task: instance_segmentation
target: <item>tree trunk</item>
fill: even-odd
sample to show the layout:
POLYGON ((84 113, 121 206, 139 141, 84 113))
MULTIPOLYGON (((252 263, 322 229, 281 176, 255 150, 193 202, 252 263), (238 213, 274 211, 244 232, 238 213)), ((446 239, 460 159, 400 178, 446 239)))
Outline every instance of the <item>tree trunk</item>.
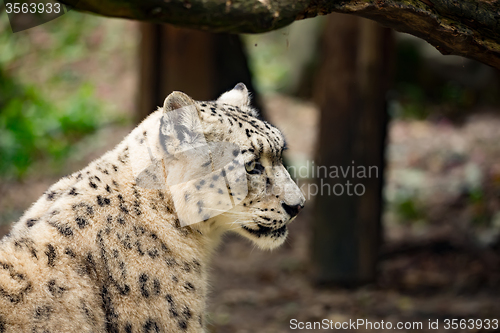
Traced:
POLYGON ((385 97, 389 84, 393 51, 392 32, 371 21, 344 15, 334 15, 328 21, 323 42, 323 61, 320 69, 315 91, 315 98, 321 109, 320 129, 316 165, 328 167, 328 176, 333 168, 355 168, 354 178, 350 169, 346 178, 325 177, 316 167, 317 184, 320 191, 316 198, 312 245, 312 259, 316 281, 321 284, 356 285, 374 280, 376 275, 376 264, 381 238, 382 191, 384 167, 384 150, 387 122, 385 97), (364 169, 366 178, 360 172, 364 169))
POLYGON ((253 86, 244 49, 240 39, 237 35, 211 33, 179 28, 169 25, 141 23, 140 68, 139 91, 137 107, 137 120, 141 120, 163 103, 164 99, 174 90, 181 91, 187 94, 196 100, 212 100, 242 81, 247 87, 254 97, 253 105, 262 110, 258 95, 253 86))

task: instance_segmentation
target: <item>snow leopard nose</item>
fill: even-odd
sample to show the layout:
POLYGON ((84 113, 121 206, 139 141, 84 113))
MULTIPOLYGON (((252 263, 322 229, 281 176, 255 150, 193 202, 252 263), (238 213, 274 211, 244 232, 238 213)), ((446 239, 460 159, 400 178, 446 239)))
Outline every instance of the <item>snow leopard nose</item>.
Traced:
POLYGON ((289 205, 283 202, 282 205, 283 208, 288 215, 292 218, 296 216, 304 206, 300 204, 292 206, 289 205))

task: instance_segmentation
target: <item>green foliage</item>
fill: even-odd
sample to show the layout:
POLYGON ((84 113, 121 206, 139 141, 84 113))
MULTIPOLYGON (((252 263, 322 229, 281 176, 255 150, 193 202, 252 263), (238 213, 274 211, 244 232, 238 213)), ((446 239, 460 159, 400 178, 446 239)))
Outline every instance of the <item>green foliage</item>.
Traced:
POLYGON ((59 162, 68 155, 71 145, 85 135, 94 132, 103 120, 99 106, 93 97, 93 88, 89 85, 84 85, 68 99, 57 105, 42 98, 40 92, 33 86, 19 84, 0 70, 0 176, 17 177, 23 177, 34 162, 49 158, 55 162, 59 162))
POLYGON ((470 111, 479 106, 500 106, 500 96, 498 92, 499 82, 495 77, 494 71, 489 67, 473 61, 464 59, 448 58, 429 55, 429 50, 425 51, 425 46, 412 39, 399 39, 397 45, 395 80, 393 90, 391 94, 391 112, 393 116, 403 118, 424 119, 432 115, 443 116, 453 120, 458 120, 467 115, 470 111))
POLYGON ((260 91, 282 91, 287 85, 290 79, 290 61, 283 50, 287 41, 283 41, 285 28, 276 32, 267 33, 262 35, 251 35, 245 36, 249 53, 249 63, 256 81, 256 85, 260 91))
POLYGON ((400 218, 402 222, 407 223, 418 220, 424 218, 424 215, 418 204, 414 198, 407 198, 398 200, 395 204, 395 212, 400 218))
POLYGON ((312 19, 297 21, 285 28, 262 34, 243 35, 246 46, 250 68, 253 74, 255 86, 262 93, 276 92, 288 94, 294 94, 302 89, 306 90, 305 94, 310 93, 311 87, 300 87, 302 85, 310 86, 316 67, 318 59, 318 44, 323 25, 325 22, 324 18, 319 17, 312 19))
POLYGON ((7 16, 4 10, 0 15, 0 178, 21 178, 29 174, 31 170, 47 170, 51 173, 60 171, 65 159, 70 156, 71 148, 75 143, 93 132, 105 123, 124 120, 123 116, 117 117, 115 104, 101 102, 96 95, 94 87, 104 80, 106 73, 100 64, 105 63, 116 50, 124 44, 122 36, 110 29, 105 20, 98 17, 73 11, 40 26, 28 30, 12 34, 7 16))

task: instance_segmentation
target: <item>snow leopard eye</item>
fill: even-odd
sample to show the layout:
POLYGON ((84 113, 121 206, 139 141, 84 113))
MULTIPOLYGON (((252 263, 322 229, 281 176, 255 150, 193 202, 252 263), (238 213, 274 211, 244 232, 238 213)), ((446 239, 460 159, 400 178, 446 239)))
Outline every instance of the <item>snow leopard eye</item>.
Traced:
POLYGON ((245 164, 245 168, 248 174, 260 174, 263 172, 264 168, 262 164, 261 163, 254 160, 245 164))

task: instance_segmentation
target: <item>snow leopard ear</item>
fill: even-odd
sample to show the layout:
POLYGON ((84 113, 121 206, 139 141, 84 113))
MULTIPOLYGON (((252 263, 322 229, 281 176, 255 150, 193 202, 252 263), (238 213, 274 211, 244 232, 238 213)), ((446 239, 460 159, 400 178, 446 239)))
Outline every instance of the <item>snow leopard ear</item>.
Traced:
POLYGON ((250 95, 246 86, 242 83, 238 83, 232 90, 226 92, 220 96, 217 100, 217 102, 223 103, 235 106, 241 107, 248 106, 250 102, 250 95))
POLYGON ((159 142, 165 154, 165 157, 170 158, 181 152, 206 144, 198 108, 195 101, 186 94, 179 92, 172 92, 165 100, 159 126, 159 142))
POLYGON ((163 109, 164 112, 168 112, 176 110, 181 108, 186 107, 193 105, 194 106, 195 105, 195 101, 190 97, 184 93, 177 91, 173 92, 167 96, 164 102, 163 109))

